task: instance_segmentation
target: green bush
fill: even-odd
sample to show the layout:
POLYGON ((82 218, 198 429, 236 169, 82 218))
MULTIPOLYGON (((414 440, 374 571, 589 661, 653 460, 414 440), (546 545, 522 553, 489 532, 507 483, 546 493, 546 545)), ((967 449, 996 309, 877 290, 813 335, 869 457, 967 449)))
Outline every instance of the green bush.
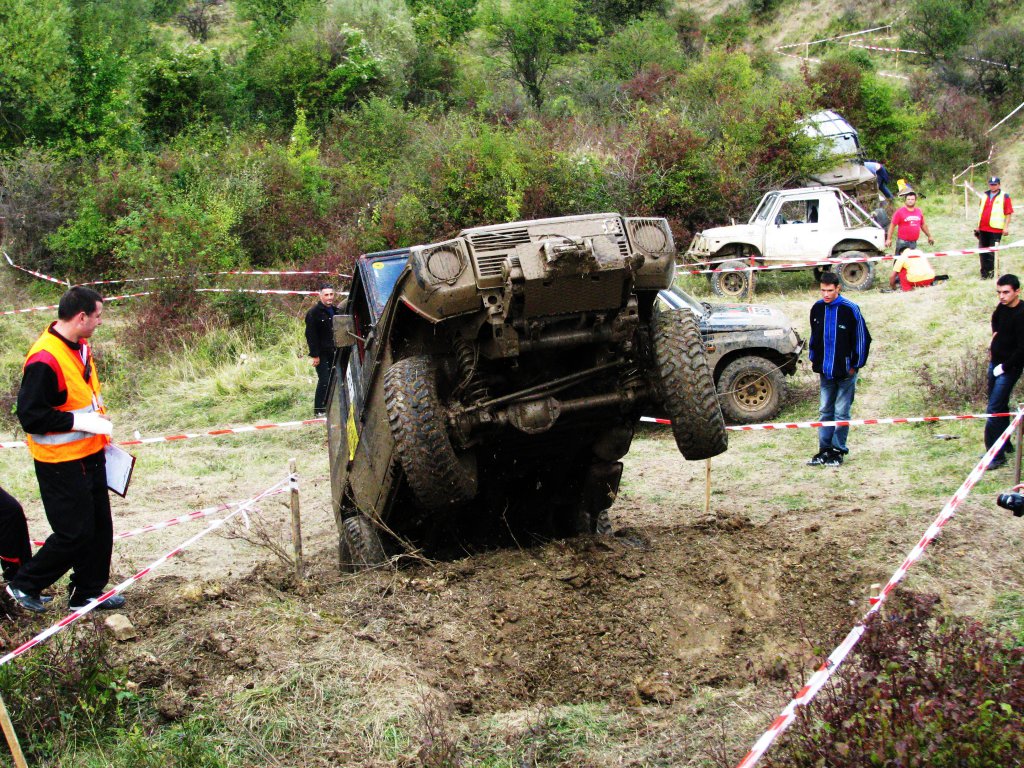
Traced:
POLYGON ((272 42, 254 49, 250 54, 246 70, 253 96, 255 109, 276 124, 290 124, 294 121, 296 109, 303 108, 321 128, 327 124, 334 113, 354 104, 361 98, 370 94, 382 78, 380 63, 367 46, 360 31, 329 19, 315 22, 297 24, 272 42))
POLYGON ((705 39, 709 45, 731 48, 737 47, 747 40, 751 33, 751 14, 748 8, 742 5, 735 5, 711 18, 704 30, 705 39))
MULTIPOLYGON (((14 663, 0 667, 0 689, 25 751, 31 756, 41 758, 61 750, 81 739, 90 739, 96 734, 121 724, 134 715, 138 707, 138 696, 127 688, 125 674, 108 663, 109 651, 101 625, 87 618, 70 631, 60 634, 14 663)), ((18 642, 5 643, 5 647, 14 647, 18 642)))
POLYGON ((139 72, 142 104, 144 111, 143 124, 152 138, 161 139, 174 136, 190 124, 202 121, 217 122, 223 120, 230 98, 228 91, 228 75, 217 52, 200 45, 191 45, 182 49, 164 48, 154 52, 143 60, 139 72))

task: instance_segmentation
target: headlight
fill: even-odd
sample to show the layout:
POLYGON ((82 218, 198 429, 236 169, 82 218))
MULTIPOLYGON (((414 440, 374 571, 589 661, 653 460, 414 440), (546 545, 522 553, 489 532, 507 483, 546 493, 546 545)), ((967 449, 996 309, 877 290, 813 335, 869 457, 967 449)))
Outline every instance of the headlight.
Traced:
POLYGON ((442 283, 453 284, 466 268, 468 261, 462 242, 458 239, 426 246, 413 247, 411 258, 414 275, 421 286, 425 287, 442 283))

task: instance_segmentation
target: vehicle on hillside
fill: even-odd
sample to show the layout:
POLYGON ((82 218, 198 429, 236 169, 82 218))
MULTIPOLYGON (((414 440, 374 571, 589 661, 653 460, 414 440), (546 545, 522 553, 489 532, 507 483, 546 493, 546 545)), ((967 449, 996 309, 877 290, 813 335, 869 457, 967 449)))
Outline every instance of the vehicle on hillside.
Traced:
MULTIPOLYGON (((739 269, 752 265, 789 264, 837 259, 879 256, 884 252, 885 231, 858 204, 838 188, 823 186, 773 191, 765 194, 747 223, 707 229, 695 236, 685 256, 685 261, 709 263, 716 269, 739 269)), ((748 270, 714 272, 709 275, 712 290, 717 295, 734 299, 743 298, 757 272, 748 270)), ((871 262, 863 261, 836 265, 833 269, 839 276, 844 288, 852 290, 867 290, 874 282, 874 268, 871 262)), ((813 267, 817 277, 824 267, 813 267)), ((791 269, 813 269, 805 266, 796 266, 791 269)))
POLYGON ((656 412, 671 419, 676 445, 686 459, 706 459, 727 449, 727 434, 697 321, 691 311, 659 308, 656 294, 673 282, 676 251, 666 220, 659 218, 629 218, 607 213, 519 222, 466 229, 449 241, 360 257, 343 311, 334 320, 339 348, 327 411, 334 514, 339 528, 341 561, 352 568, 380 564, 394 546, 418 547, 445 537, 444 528, 461 517, 486 527, 563 535, 603 530, 619 487, 622 465, 640 415, 656 412))
POLYGON ((736 424, 767 422, 779 412, 786 395, 786 377, 795 374, 804 343, 785 312, 768 306, 749 304, 712 304, 699 301, 676 285, 659 292, 659 299, 667 308, 691 310, 697 319, 725 419, 736 424))
POLYGON ((811 176, 807 181, 811 183, 834 186, 844 190, 864 205, 871 208, 870 202, 878 199, 876 176, 864 165, 866 155, 860 143, 858 131, 836 111, 824 110, 802 119, 799 124, 806 135, 822 140, 822 154, 833 161, 825 170, 811 176))

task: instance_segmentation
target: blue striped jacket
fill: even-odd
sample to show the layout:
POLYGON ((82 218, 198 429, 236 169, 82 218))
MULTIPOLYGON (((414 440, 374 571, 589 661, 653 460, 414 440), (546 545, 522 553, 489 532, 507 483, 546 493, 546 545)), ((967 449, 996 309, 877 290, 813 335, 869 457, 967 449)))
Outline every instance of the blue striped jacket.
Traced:
POLYGON ((861 369, 867 362, 871 341, 871 336, 858 305, 846 299, 840 294, 829 304, 819 299, 810 310, 811 332, 809 346, 809 356, 813 370, 829 379, 840 380, 848 378, 850 369, 861 369))

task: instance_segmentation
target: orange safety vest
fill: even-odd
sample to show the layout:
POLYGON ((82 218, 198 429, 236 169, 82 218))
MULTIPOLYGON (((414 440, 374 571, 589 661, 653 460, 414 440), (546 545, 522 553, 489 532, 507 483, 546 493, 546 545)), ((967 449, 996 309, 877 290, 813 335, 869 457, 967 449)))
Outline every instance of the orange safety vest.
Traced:
MULTIPOLYGON (((1002 190, 992 199, 992 203, 988 226, 994 229, 1000 230, 1004 229, 1005 223, 1004 204, 1004 198, 1005 194, 1002 190)), ((985 209, 988 202, 987 195, 982 199, 979 214, 979 226, 982 226, 985 209)))
MULTIPOLYGON (((63 405, 55 406, 56 410, 73 413, 105 412, 100 391, 100 384, 91 356, 91 349, 83 339, 80 343, 86 359, 90 362, 90 374, 87 381, 85 377, 86 364, 80 353, 73 350, 60 338, 52 333, 48 327, 29 350, 23 369, 39 352, 51 356, 58 366, 58 381, 67 389, 67 400, 63 405)), ((54 463, 77 460, 93 454, 103 449, 110 440, 107 436, 80 431, 46 433, 42 435, 26 434, 29 451, 36 460, 46 463, 54 463)))

